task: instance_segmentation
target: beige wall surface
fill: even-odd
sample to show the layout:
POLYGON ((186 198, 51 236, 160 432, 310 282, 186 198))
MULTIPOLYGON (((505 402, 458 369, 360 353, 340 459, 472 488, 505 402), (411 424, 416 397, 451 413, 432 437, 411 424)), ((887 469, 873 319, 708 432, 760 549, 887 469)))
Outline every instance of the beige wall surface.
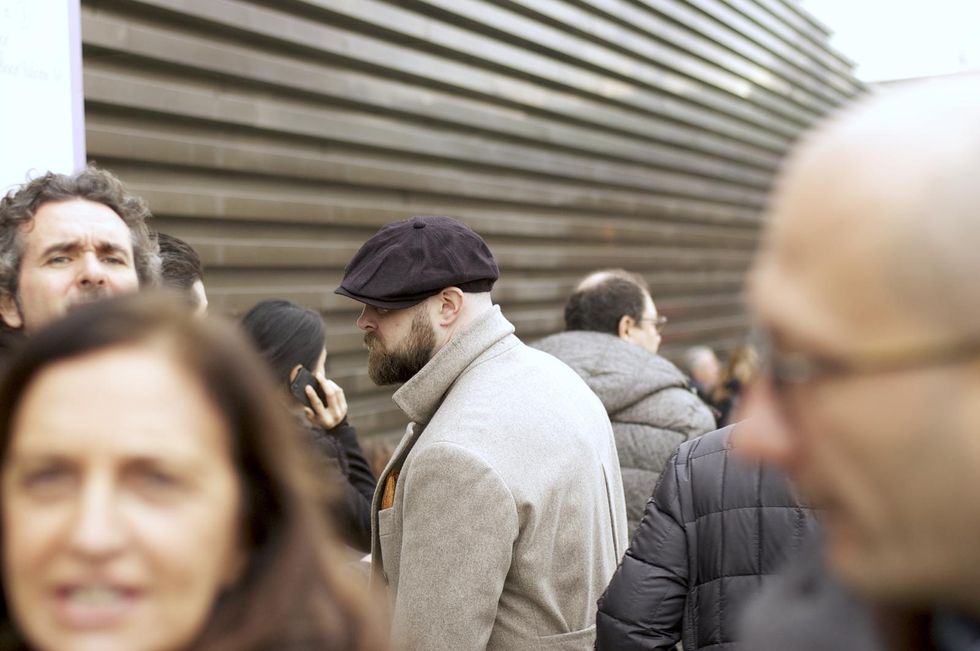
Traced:
POLYGON ((788 146, 810 125, 863 91, 846 60, 827 48, 827 29, 784 0, 82 0, 83 63, 88 157, 113 170, 151 203, 157 229, 186 238, 203 254, 213 309, 234 316, 264 297, 283 296, 322 311, 328 326, 329 371, 351 397, 352 420, 364 434, 395 435, 405 422, 385 391, 368 381, 354 302, 332 294, 347 261, 366 238, 387 222, 417 214, 450 214, 467 222, 487 239, 503 270, 495 296, 527 341, 561 329, 561 305, 578 277, 594 268, 622 266, 646 276, 660 310, 670 318, 664 350, 671 357, 697 341, 726 350, 743 337, 746 320, 739 296, 773 175, 788 146))

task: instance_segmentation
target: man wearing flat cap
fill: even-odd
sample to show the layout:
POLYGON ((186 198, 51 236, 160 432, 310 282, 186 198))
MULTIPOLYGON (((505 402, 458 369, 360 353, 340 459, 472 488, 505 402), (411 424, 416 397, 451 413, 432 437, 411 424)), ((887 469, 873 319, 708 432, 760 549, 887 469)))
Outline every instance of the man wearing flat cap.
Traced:
POLYGON ((554 649, 584 651, 594 648, 596 604, 625 550, 627 528, 621 476, 610 424, 600 401, 573 371, 551 356, 524 346, 489 295, 499 270, 485 242, 468 227, 449 217, 418 217, 383 227, 352 259, 337 292, 364 304, 358 323, 369 351, 369 375, 379 385, 403 383, 393 399, 412 421, 381 478, 373 506, 372 558, 375 578, 387 584, 394 608, 393 637, 398 647, 410 651, 449 651, 554 649))

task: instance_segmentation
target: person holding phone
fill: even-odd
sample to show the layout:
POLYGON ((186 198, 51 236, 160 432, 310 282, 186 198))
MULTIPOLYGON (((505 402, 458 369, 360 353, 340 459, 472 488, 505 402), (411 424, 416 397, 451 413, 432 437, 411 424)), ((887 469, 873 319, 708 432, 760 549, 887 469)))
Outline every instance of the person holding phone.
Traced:
POLYGON ((325 376, 326 349, 324 324, 319 313, 284 299, 267 299, 256 304, 241 319, 242 327, 269 365, 275 377, 291 395, 295 407, 305 415, 308 435, 321 456, 336 465, 346 480, 343 490, 343 498, 335 507, 335 519, 346 542, 360 551, 369 551, 371 528, 370 508, 376 485, 376 480, 358 442, 356 431, 347 421, 347 403, 343 389, 325 376))

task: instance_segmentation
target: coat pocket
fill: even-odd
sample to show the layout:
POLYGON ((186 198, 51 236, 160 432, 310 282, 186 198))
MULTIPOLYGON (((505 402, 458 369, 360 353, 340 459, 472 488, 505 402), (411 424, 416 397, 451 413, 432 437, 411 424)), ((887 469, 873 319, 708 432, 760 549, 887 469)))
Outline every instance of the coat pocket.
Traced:
POLYGON ((401 537, 396 529, 396 524, 394 508, 388 508, 378 512, 378 540, 381 557, 381 569, 386 582, 392 586, 397 585, 398 570, 400 557, 400 541, 401 537))
POLYGON ((594 647, 596 636, 596 626, 593 625, 587 628, 577 631, 550 636, 539 637, 537 643, 536 649, 546 649, 550 651, 591 651, 594 647))
POLYGON ((394 507, 377 511, 378 521, 378 533, 380 539, 392 533, 394 528, 394 507))

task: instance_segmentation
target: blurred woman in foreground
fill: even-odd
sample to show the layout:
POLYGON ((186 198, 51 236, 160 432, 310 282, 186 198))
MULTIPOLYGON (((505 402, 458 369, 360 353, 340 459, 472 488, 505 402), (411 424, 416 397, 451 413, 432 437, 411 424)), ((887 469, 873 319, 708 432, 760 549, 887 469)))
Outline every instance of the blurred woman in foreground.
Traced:
POLYGON ((192 318, 184 306, 170 299, 139 294, 86 306, 33 336, 15 357, 0 388, 0 518, 5 606, 0 649, 98 649, 102 651, 321 649, 371 651, 384 649, 363 598, 339 569, 343 562, 323 525, 300 448, 260 361, 229 327, 192 318))
POLYGON ((358 442, 356 432, 347 419, 347 403, 343 389, 324 376, 327 353, 323 320, 317 312, 283 299, 268 299, 258 303, 242 317, 241 324, 250 339, 269 365, 285 399, 305 415, 306 434, 327 464, 321 464, 321 479, 330 480, 330 462, 337 471, 333 478, 344 478, 340 489, 341 499, 332 503, 332 509, 338 532, 346 543, 364 552, 370 552, 371 519, 370 508, 376 485, 376 480, 358 442))

